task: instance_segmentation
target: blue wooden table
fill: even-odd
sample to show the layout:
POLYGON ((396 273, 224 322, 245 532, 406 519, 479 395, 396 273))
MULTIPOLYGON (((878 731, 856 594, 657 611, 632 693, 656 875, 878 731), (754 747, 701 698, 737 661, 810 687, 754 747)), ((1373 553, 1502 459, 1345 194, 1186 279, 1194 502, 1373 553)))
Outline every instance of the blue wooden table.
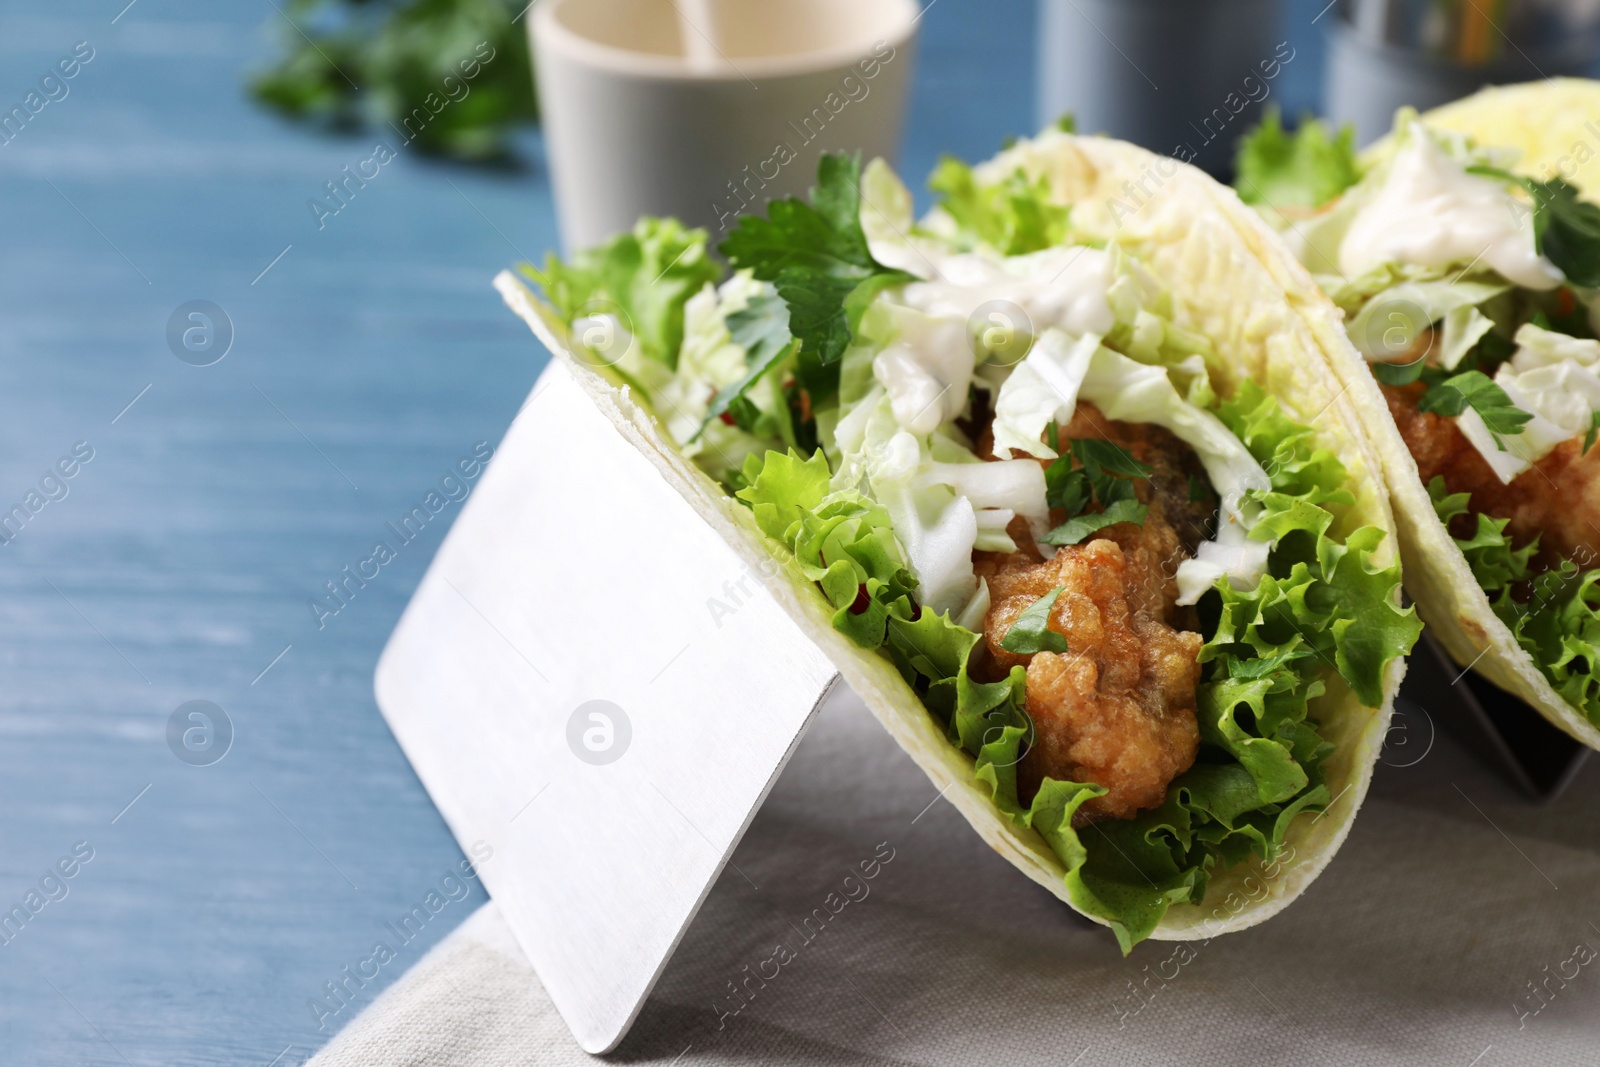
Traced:
MULTIPOLYGON (((398 153, 336 216, 318 219, 307 202, 389 136, 328 137, 287 125, 244 98, 242 75, 265 62, 285 25, 273 2, 63 0, 0 5, 0 114, 20 105, 62 58, 92 55, 0 148, 0 509, 18 505, 0 552, 0 908, 29 914, 0 929, 0 1062, 23 1064, 299 1063, 484 899, 481 889, 447 903, 337 1014, 319 1017, 307 1006, 453 870, 461 855, 383 723, 370 692, 375 658, 458 506, 453 503, 332 615, 311 607, 480 443, 496 442, 547 357, 488 286, 499 266, 542 255, 556 237, 538 136, 524 138, 522 171, 475 171, 398 153), (224 358, 204 367, 220 345, 180 361, 168 341, 169 318, 196 299, 219 306, 234 335, 224 358), (211 701, 210 719, 172 719, 188 701, 211 701)), ((1032 4, 942 0, 925 16, 903 169, 920 177, 943 150, 978 159, 1032 125, 1032 4)), ((1291 111, 1311 104, 1319 74, 1311 5, 1295 3, 1290 36, 1301 50, 1279 90, 1291 111)))

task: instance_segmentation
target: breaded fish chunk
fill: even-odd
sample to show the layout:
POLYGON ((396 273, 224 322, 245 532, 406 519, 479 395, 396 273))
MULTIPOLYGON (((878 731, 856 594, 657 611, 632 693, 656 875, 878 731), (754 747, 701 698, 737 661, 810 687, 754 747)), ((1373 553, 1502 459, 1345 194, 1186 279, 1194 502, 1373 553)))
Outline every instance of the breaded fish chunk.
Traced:
POLYGON ((1147 531, 1127 523, 1107 529, 1116 536, 1062 549, 1048 563, 1014 565, 990 577, 992 605, 985 621, 986 648, 997 668, 1027 665, 1027 710, 1035 727, 1031 745, 1018 768, 1022 798, 1030 799, 1044 777, 1100 784, 1108 794, 1088 801, 1080 811, 1080 823, 1099 817, 1126 818, 1163 802, 1171 780, 1194 764, 1199 738, 1195 711, 1200 669, 1197 656, 1204 639, 1197 633, 1174 629, 1160 618, 1162 580, 1155 555, 1142 543, 1147 531), (1063 589, 1052 608, 1048 626, 1067 640, 1068 652, 1019 656, 999 646, 1018 615, 1058 585, 1063 589))
POLYGON ((1459 430, 1454 419, 1418 410, 1417 401, 1424 388, 1419 384, 1404 387, 1382 386, 1391 413, 1426 485, 1434 476, 1442 476, 1450 493, 1471 493, 1471 510, 1510 520, 1507 531, 1518 548, 1540 536, 1540 565, 1547 566, 1562 558, 1571 559, 1585 570, 1600 562, 1600 447, 1584 452, 1579 437, 1564 442, 1508 484, 1502 483, 1478 451, 1459 430))
MULTIPOLYGON (((1196 689, 1202 672, 1197 657, 1204 638, 1181 627, 1192 623, 1193 611, 1175 607, 1177 567, 1210 532, 1216 505, 1210 491, 1194 492, 1200 465, 1189 448, 1163 428, 1109 421, 1093 405, 1080 404, 1071 422, 1059 429, 1058 451, 1066 452, 1075 437, 1112 440, 1153 470, 1135 485, 1136 498, 1149 507, 1143 524, 1123 523, 1104 528, 1089 543, 1063 548, 1045 562, 1023 519, 1014 519, 1007 530, 1019 548, 1013 553, 975 553, 975 571, 988 582, 991 604, 984 623, 984 654, 979 673, 997 680, 1018 664, 1027 668, 1027 708, 1035 733, 1017 771, 1022 800, 1030 801, 1044 777, 1100 784, 1109 792, 1082 805, 1075 820, 1081 824, 1099 818, 1127 818, 1164 802, 1170 782, 1193 764, 1197 752, 1196 689), (1000 646, 1017 617, 1057 586, 1063 590, 1050 611, 1049 628, 1067 639, 1068 652, 1020 655, 1000 646)), ((985 434, 980 453, 992 459, 991 439, 985 434)))

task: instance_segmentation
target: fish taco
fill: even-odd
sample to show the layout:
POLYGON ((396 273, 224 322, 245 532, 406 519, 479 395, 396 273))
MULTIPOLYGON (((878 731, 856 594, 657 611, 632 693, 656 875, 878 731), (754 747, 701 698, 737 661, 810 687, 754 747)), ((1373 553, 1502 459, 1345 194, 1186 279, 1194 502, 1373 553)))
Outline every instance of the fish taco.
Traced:
POLYGON ((714 259, 707 233, 651 218, 603 246, 499 276, 496 286, 614 422, 757 572, 901 746, 995 851, 1081 913, 1113 930, 1125 952, 1144 938, 1199 939, 1259 923, 1296 897, 1336 852, 1365 793, 1418 620, 1400 601, 1400 567, 1381 470, 1319 345, 1337 318, 1309 306, 1313 284, 1237 197, 1193 168, 1123 143, 1051 129, 974 168, 946 158, 929 180, 938 204, 918 221, 907 189, 884 162, 824 156, 809 201, 779 200, 728 230, 714 259), (1286 259, 1287 284, 1262 257, 1286 259))
POLYGON ((1346 336, 1328 350, 1383 464, 1400 530, 1406 584, 1430 630, 1461 667, 1475 670, 1590 747, 1600 747, 1600 454, 1594 447, 1600 428, 1600 209, 1588 200, 1600 183, 1600 82, 1562 79, 1493 89, 1423 115, 1402 109, 1391 134, 1358 156, 1347 133, 1335 134, 1313 121, 1290 136, 1273 118, 1244 142, 1240 157, 1240 193, 1258 204, 1345 315, 1346 336))

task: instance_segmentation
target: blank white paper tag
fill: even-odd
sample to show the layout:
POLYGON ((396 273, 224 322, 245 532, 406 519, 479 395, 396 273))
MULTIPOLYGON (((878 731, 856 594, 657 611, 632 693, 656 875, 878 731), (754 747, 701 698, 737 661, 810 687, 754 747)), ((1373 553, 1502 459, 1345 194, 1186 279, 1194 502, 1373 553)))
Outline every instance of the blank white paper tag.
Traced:
POLYGON ((563 367, 553 362, 544 373, 434 560, 385 649, 376 673, 377 702, 417 773, 464 850, 481 840, 494 850, 479 872, 582 1048, 595 1053, 611 1050, 625 1034, 687 927, 836 677, 832 664, 771 599, 734 553, 590 402, 563 367))

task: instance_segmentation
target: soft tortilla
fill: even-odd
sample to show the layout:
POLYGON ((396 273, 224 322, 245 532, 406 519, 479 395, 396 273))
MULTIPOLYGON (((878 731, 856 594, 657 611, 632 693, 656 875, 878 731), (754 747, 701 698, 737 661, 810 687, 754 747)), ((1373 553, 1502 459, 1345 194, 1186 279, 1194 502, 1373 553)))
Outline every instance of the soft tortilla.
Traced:
MULTIPOLYGON (((1381 457, 1399 527, 1405 585, 1429 631, 1460 667, 1470 667, 1539 711, 1547 720, 1590 748, 1600 748, 1600 729, 1560 695, 1496 613, 1438 515, 1369 367, 1342 332, 1327 342, 1330 360, 1350 391, 1348 396, 1381 457)), ((1424 124, 1468 134, 1485 146, 1518 148, 1523 153, 1514 170, 1542 180, 1559 175, 1593 195, 1600 192, 1600 83, 1577 79, 1554 80, 1489 89, 1421 116, 1424 124)), ((1390 150, 1387 137, 1363 154, 1370 163, 1390 150)))
MULTIPOLYGON (((1369 523, 1389 532, 1373 562, 1386 567, 1394 559, 1394 523, 1377 456, 1361 433, 1347 394, 1324 355, 1343 336, 1336 312, 1262 221, 1225 188, 1188 165, 1110 139, 1050 133, 1017 145, 989 164, 1046 176, 1056 197, 1073 205, 1075 227, 1128 246, 1173 293, 1175 322, 1209 337, 1228 361, 1212 367, 1213 383, 1225 395, 1249 377, 1272 393, 1346 465, 1357 501, 1335 523, 1339 534, 1369 523)), ((773 554, 749 511, 676 450, 655 419, 620 386, 572 353, 565 323, 513 275, 503 271, 494 282, 508 304, 570 369, 593 401, 764 580, 769 591, 825 653, 886 729, 993 849, 1069 905, 1063 865, 1042 838, 1005 820, 974 778, 972 759, 952 743, 886 657, 861 649, 832 628, 828 604, 796 566, 772 568, 773 554)), ((1342 680, 1330 670, 1325 694, 1313 702, 1312 714, 1336 749, 1324 767, 1333 800, 1325 812, 1295 819, 1279 862, 1264 869, 1258 860, 1214 873, 1203 905, 1173 905, 1151 937, 1192 941, 1245 928, 1269 918, 1301 893, 1333 858, 1365 796, 1405 665, 1398 657, 1386 669, 1382 707, 1366 708, 1342 680)))

